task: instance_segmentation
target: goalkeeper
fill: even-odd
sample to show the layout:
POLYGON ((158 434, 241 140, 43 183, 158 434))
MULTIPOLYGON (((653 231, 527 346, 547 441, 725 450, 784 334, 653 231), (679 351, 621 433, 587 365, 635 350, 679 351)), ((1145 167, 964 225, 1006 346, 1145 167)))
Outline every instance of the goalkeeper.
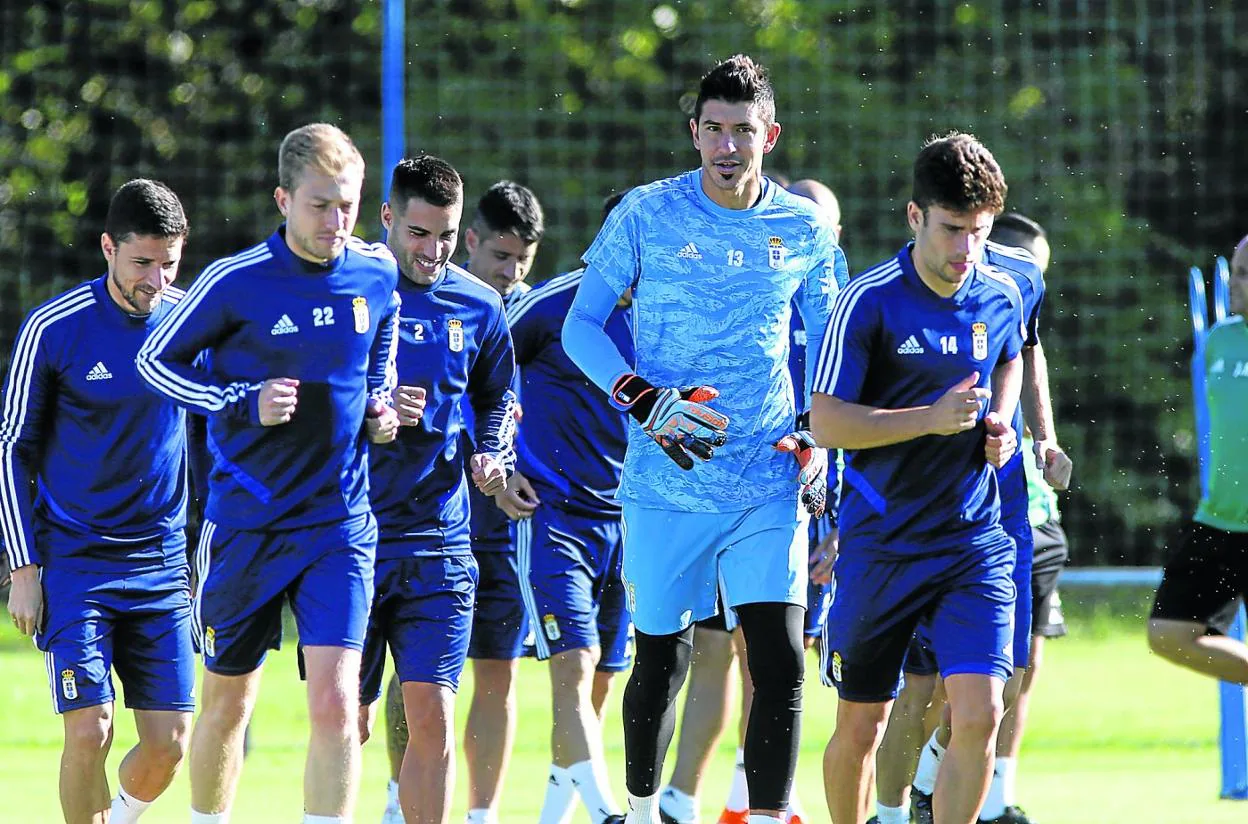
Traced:
POLYGON ((634 189, 611 214, 584 258, 587 267, 562 333, 570 358, 633 419, 619 493, 624 520, 623 579, 636 630, 636 663, 625 692, 623 709, 630 824, 659 824, 657 787, 674 724, 674 700, 686 675, 692 649, 693 622, 716 614, 718 597, 736 613, 745 635, 756 693, 744 744, 752 823, 781 820, 792 780, 800 726, 808 517, 823 510, 827 458, 803 432, 794 433, 795 403, 787 365, 791 304, 795 301, 810 333, 810 348, 818 352, 839 283, 848 278, 833 226, 812 201, 790 194, 761 174, 761 161, 779 137, 773 93, 762 68, 744 55, 722 62, 703 79, 690 125, 702 168, 634 189), (634 288, 635 373, 602 329, 620 295, 634 288))

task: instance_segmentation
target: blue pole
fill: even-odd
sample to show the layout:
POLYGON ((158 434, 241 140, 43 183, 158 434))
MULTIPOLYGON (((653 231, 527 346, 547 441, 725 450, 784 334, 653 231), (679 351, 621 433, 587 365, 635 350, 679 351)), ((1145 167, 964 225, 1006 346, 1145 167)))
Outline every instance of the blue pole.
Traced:
MULTIPOLYGON (((1221 682, 1219 686, 1221 711, 1220 744, 1222 768, 1221 797, 1227 799, 1248 800, 1248 688, 1238 684, 1221 682)), ((1227 635, 1242 641, 1245 637, 1246 611, 1242 606, 1227 635)))
POLYGON ((406 69, 405 48, 405 0, 383 0, 383 10, 381 70, 381 109, 382 113, 381 136, 383 176, 382 199, 388 198, 393 168, 405 153, 405 73, 406 69))

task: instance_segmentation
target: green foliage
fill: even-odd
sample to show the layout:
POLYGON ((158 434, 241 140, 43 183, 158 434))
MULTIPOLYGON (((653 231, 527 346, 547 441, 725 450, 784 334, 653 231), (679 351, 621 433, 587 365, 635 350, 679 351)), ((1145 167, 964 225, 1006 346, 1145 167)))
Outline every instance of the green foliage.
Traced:
MULTIPOLYGON (((768 166, 791 177, 818 177, 843 199, 846 250, 856 271, 893 252, 907 238, 903 215, 912 158, 926 135, 954 128, 976 132, 994 150, 1011 184, 1010 206, 1039 219, 1050 231, 1055 251, 1044 322, 1061 434, 1075 455, 1077 489, 1067 497, 1067 519, 1078 560, 1155 562, 1175 519, 1193 507, 1194 482, 1183 272, 1234 242, 1245 201, 1233 182, 1248 178, 1248 121, 1241 106, 1248 42, 1233 36, 1248 24, 1248 8, 1223 0, 1178 12, 1161 0, 1003 4, 981 0, 858 4, 837 0, 595 0, 432 0, 408 6, 407 149, 440 153, 462 169, 471 197, 501 177, 531 184, 547 208, 549 233, 538 259, 538 279, 574 266, 594 233, 603 196, 696 164, 685 122, 699 76, 717 60, 740 50, 771 67, 784 132, 768 166)), ((361 231, 372 234, 379 193, 379 56, 383 24, 380 0, 279 0, 258 5, 241 0, 40 2, 3 5, 0 62, 0 344, 8 345, 26 308, 100 269, 96 240, 111 191, 140 173, 164 178, 184 197, 194 229, 185 272, 255 241, 274 225, 275 146, 287 129, 321 118, 343 125, 372 162, 361 231)))

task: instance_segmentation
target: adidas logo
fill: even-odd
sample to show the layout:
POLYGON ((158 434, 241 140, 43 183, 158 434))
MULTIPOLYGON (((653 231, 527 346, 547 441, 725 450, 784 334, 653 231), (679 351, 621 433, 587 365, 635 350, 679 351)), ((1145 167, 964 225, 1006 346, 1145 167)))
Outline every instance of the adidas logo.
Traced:
POLYGON ((96 363, 87 374, 86 380, 90 381, 94 381, 112 379, 113 376, 101 361, 96 363))
POLYGON ((900 347, 896 350, 898 354, 906 355, 911 354, 922 354, 925 350, 912 333, 900 347))
POLYGON ((290 318, 288 314, 283 314, 271 329, 270 334, 274 336, 297 333, 299 329, 290 318))
POLYGON ((691 241, 683 247, 677 254, 677 257, 685 259, 698 260, 702 259, 702 255, 691 241))

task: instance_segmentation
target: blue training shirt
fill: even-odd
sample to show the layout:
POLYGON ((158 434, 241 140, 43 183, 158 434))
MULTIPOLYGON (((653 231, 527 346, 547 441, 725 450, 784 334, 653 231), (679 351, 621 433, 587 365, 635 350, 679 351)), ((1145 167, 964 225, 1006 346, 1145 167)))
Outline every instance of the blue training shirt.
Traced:
MULTIPOLYGON (((471 520, 470 525, 471 540, 474 551, 501 552, 514 551, 510 519, 496 504, 492 498, 481 493, 469 478, 471 520)), ((475 412, 470 405, 466 405, 465 449, 469 455, 478 451, 473 442, 475 427, 475 412)), ((507 296, 501 298, 505 313, 509 314, 518 301, 533 288, 521 281, 507 296)), ((512 388, 521 404, 519 376, 518 370, 514 376, 512 388)))
MULTIPOLYGON (((524 416, 517 445, 519 470, 529 479, 542 503, 579 514, 614 518, 620 516, 620 503, 616 500, 627 443, 627 415, 614 407, 604 392, 587 379, 565 352, 560 334, 583 274, 581 269, 550 279, 521 298, 509 312, 509 321, 521 375, 524 416)), ((631 308, 617 308, 607 320, 605 331, 627 362, 633 361, 631 308)))
POLYGON ((211 264, 193 283, 183 300, 137 354, 138 372, 152 389, 192 411, 209 416, 207 446, 212 459, 205 518, 232 530, 286 529, 331 523, 368 513, 368 449, 363 420, 369 394, 389 404, 394 384, 394 351, 398 313, 397 266, 387 247, 351 238, 342 254, 324 267, 302 260, 289 251, 282 226, 264 242, 211 264), (266 427, 258 422, 258 394, 263 381, 281 377, 299 379, 297 411, 289 423, 266 427), (209 350, 207 368, 197 368, 193 362, 199 350, 209 350))
POLYGON ((495 453, 510 467, 514 465, 515 395, 511 389, 515 366, 502 300, 494 289, 454 264, 448 264, 433 284, 424 287, 400 276, 399 289, 401 300, 397 361, 398 385, 423 387, 426 391, 426 409, 418 425, 401 427, 395 443, 371 447, 371 499, 380 529, 378 560, 420 555, 461 554, 471 551, 468 459, 464 408, 471 407, 475 421, 473 436, 478 451, 495 453))
MULTIPOLYGON (((1009 277, 1019 289, 1026 330, 1024 347, 1039 345, 1039 316, 1045 293, 1043 275, 1033 256, 1024 249, 1012 247, 989 241, 984 256, 984 264, 1009 277)), ((1022 448, 1024 428, 1023 406, 1021 402, 1017 406, 1012 424, 1021 446, 1012 458, 997 473, 1000 490, 1002 516, 1005 521, 1029 528, 1027 515, 1029 503, 1024 461, 1033 459, 1030 452, 1022 448)))
POLYGON ((564 344, 570 356, 600 388, 608 392, 617 379, 633 369, 613 348, 601 329, 617 296, 634 287, 636 373, 658 387, 716 386, 721 396, 710 404, 730 418, 726 445, 717 449, 713 459, 682 471, 639 426, 630 424, 628 449, 619 496, 625 502, 657 509, 711 512, 745 510, 773 500, 797 499, 793 458, 772 448, 794 425, 796 405, 788 368, 790 319, 794 302, 802 314, 811 346, 819 348, 839 284, 847 279, 846 263, 828 217, 810 200, 790 193, 765 177, 760 199, 747 210, 719 207, 703 192, 700 169, 633 189, 611 213, 584 258, 588 267, 564 330, 564 344))
MULTIPOLYGON (((894 257, 857 276, 839 296, 816 368, 814 390, 851 403, 890 410, 933 404, 953 385, 978 370, 978 386, 989 388, 993 369, 1019 355, 1025 337, 1020 292, 1012 280, 989 265, 979 263, 954 296, 943 299, 924 284, 915 270, 908 245, 894 257)), ((996 472, 984 456, 985 429, 981 425, 953 436, 930 435, 883 447, 846 451, 839 519, 842 551, 867 551, 890 555, 910 555, 972 546, 1000 523, 1000 504, 996 472)))
POLYGON ((133 365, 138 349, 184 295, 171 286, 148 316, 128 315, 107 293, 107 275, 78 286, 30 311, 19 330, 5 387, 0 422, 0 529, 12 568, 59 561, 57 544, 43 541, 45 525, 95 539, 90 557, 80 554, 72 558, 78 568, 89 569, 125 562, 132 572, 136 563, 186 560, 150 557, 150 539, 169 534, 186 526, 187 476, 186 414, 175 405, 146 391, 133 365), (143 543, 143 558, 134 555, 138 543, 143 543))

